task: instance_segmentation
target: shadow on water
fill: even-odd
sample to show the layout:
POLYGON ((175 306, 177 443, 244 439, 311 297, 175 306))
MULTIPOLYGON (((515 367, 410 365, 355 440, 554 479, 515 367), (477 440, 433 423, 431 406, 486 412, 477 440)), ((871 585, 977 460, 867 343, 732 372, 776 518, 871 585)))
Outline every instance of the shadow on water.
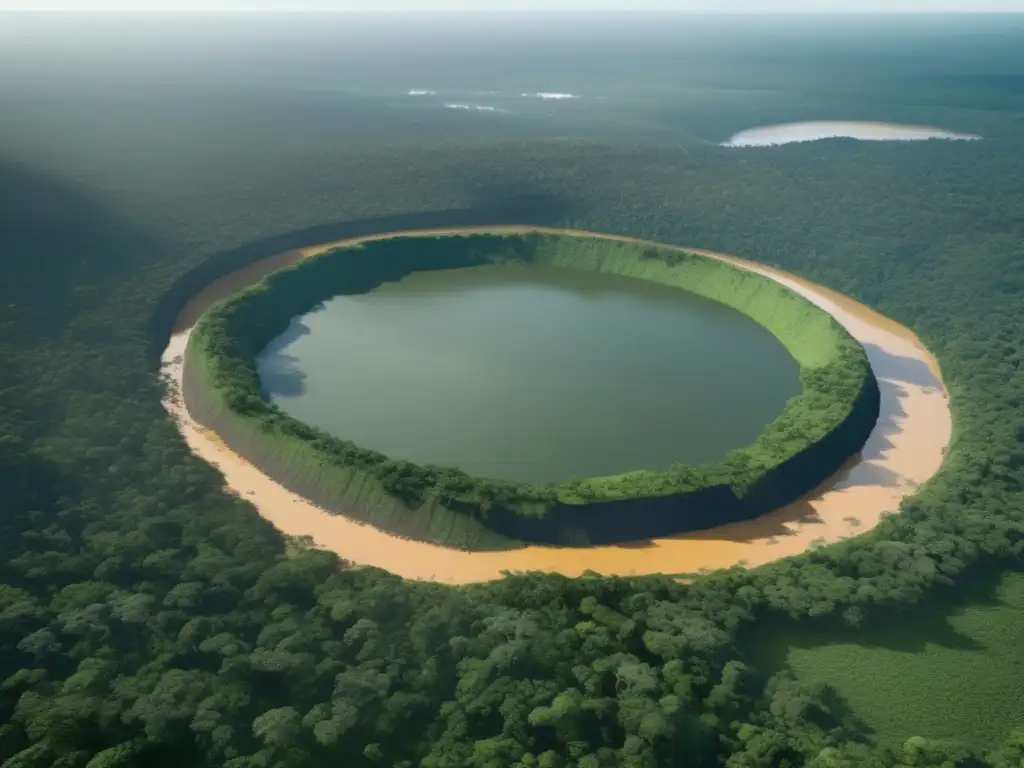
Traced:
POLYGON ((278 254, 282 267, 296 260, 296 249, 338 240, 401 230, 515 224, 552 225, 562 220, 569 209, 565 201, 550 194, 540 193, 509 194, 494 189, 486 200, 475 206, 464 208, 454 208, 331 223, 298 230, 218 253, 179 277, 162 296, 154 310, 150 325, 151 355, 158 360, 167 339, 174 329, 179 315, 191 299, 210 283, 250 264, 278 254))
POLYGON ((877 486, 891 488, 898 488, 903 486, 906 482, 904 478, 890 468, 873 463, 863 462, 851 469, 842 470, 835 476, 832 487, 837 490, 868 486, 877 486))
MULTIPOLYGON (((861 450, 861 457, 866 461, 874 461, 882 459, 886 452, 895 446, 891 439, 903 431, 903 423, 908 415, 903 403, 909 394, 906 388, 894 381, 886 379, 878 379, 880 398, 879 416, 875 426, 861 450)), ((850 474, 855 482, 856 468, 850 474)))
POLYGON ((269 399, 273 396, 288 397, 298 397, 306 392, 307 373, 302 372, 299 359, 285 352, 286 348, 297 339, 310 334, 312 330, 300 320, 293 319, 285 332, 271 341, 258 358, 259 373, 263 398, 269 399))
POLYGON ((793 535, 793 530, 788 526, 821 523, 821 518, 812 504, 821 498, 826 489, 823 488, 812 492, 805 497, 781 509, 754 519, 724 526, 706 531, 699 531, 680 535, 672 538, 679 540, 749 542, 793 535))
MULTIPOLYGON (((826 483, 803 498, 771 513, 750 520, 727 524, 707 530, 695 531, 664 537, 663 541, 729 541, 739 543, 767 540, 793 535, 794 531, 788 526, 821 523, 821 518, 812 504, 821 498, 830 487, 833 480, 829 479, 826 483)), ((625 549, 642 549, 657 546, 656 541, 649 539, 632 541, 607 545, 625 549)))
POLYGON ((941 384, 929 366, 922 360, 893 354, 871 343, 865 343, 864 347, 876 376, 880 381, 891 381, 918 386, 929 393, 941 390, 941 384))

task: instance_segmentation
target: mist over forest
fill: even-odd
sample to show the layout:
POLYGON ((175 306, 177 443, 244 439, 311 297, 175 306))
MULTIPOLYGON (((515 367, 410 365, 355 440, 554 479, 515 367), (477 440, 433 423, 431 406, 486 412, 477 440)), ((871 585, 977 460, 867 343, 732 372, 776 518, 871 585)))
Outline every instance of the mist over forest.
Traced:
POLYGON ((0 13, 0 767, 256 766, 728 766, 971 766, 1011 768, 1024 762, 1024 702, 1019 686, 1024 624, 1024 186, 1024 15, 751 17, 567 16, 93 15, 0 13), (161 402, 160 358, 182 307, 209 282, 262 257, 342 238, 415 228, 499 225, 570 227, 719 251, 778 267, 848 295, 911 329, 938 360, 953 412, 953 436, 940 471, 871 532, 758 568, 644 577, 528 573, 457 587, 401 578, 282 536, 246 499, 228 492, 217 469, 193 454, 161 402), (821 119, 905 123, 982 136, 980 141, 873 142, 837 139, 755 148, 722 147, 735 132, 759 126, 821 119))

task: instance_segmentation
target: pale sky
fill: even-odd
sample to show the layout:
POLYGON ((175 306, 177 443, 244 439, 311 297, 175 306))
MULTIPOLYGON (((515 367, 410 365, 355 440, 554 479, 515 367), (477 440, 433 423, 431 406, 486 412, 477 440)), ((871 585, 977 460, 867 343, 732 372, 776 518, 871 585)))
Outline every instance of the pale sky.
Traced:
POLYGON ((725 13, 806 12, 1024 12, 1024 0, 0 0, 0 10, 129 10, 236 11, 305 10, 362 12, 435 11, 614 11, 620 10, 725 13))

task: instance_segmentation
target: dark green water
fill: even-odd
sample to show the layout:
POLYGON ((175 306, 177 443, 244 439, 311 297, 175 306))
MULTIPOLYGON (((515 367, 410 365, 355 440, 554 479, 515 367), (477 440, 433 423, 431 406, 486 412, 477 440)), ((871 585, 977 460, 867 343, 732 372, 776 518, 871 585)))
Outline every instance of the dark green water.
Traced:
POLYGON ((714 460, 754 439, 800 389, 797 364, 773 336, 740 313, 686 292, 644 281, 585 271, 516 266, 496 266, 415 274, 365 295, 335 297, 319 309, 299 318, 265 350, 259 361, 265 395, 294 417, 371 449, 414 462, 458 466, 471 473, 520 480, 551 481, 714 460))

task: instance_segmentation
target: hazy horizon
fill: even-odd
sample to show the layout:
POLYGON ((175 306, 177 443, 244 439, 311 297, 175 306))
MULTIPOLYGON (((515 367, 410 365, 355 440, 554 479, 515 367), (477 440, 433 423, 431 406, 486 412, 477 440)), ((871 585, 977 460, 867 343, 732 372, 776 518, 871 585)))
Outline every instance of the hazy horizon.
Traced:
POLYGON ((303 0, 289 3, 284 0, 93 0, 86 2, 23 0, 0 0, 0 11, 95 13, 299 13, 308 12, 379 14, 407 13, 412 14, 450 13, 490 14, 495 13, 553 13, 566 12, 607 13, 656 13, 751 16, 797 14, 822 15, 853 14, 951 14, 1024 13, 1024 0, 830 0, 779 0, 768 7, 758 0, 592 0, 508 0, 492 3, 479 0, 435 0, 431 4, 415 0, 303 0))

